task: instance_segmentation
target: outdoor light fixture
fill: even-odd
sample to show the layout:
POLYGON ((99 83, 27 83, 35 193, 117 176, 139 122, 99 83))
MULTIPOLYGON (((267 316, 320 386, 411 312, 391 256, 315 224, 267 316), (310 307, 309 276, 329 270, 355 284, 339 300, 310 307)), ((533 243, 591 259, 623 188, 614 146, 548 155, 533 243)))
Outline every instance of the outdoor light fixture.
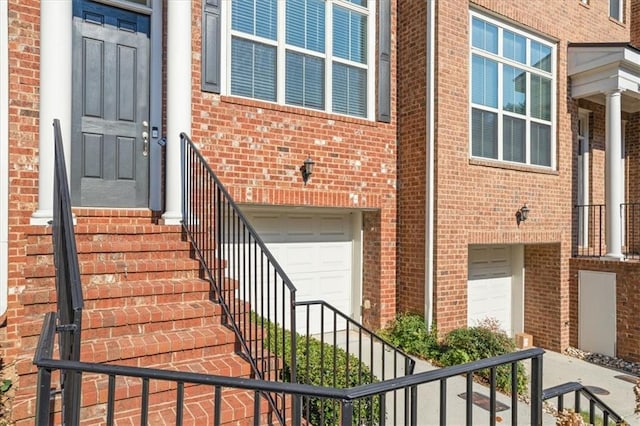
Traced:
POLYGON ((527 220, 530 209, 528 208, 526 202, 516 213, 516 218, 518 226, 521 222, 523 222, 527 220))
POLYGON ((304 162, 300 169, 305 186, 306 186, 308 180, 312 174, 315 162, 314 164, 314 162, 309 155, 306 160, 304 162))

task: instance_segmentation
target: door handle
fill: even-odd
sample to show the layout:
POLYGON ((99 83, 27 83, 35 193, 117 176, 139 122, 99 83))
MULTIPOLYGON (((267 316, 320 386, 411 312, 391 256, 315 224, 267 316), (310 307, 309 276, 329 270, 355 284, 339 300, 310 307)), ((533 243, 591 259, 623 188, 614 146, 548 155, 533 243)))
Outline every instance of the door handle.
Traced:
POLYGON ((143 143, 143 156, 148 156, 149 152, 149 135, 147 131, 143 131, 142 133, 143 143))

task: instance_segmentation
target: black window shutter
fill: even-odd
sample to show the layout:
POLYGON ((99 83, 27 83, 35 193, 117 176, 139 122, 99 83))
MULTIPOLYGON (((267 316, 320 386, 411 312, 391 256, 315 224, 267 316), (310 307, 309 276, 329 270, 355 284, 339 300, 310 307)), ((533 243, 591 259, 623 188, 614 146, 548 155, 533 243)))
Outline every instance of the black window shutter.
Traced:
POLYGON ((220 69, 221 65, 220 48, 221 39, 220 28, 220 0, 204 0, 203 5, 202 32, 202 53, 201 57, 202 63, 202 90, 209 92, 220 93, 220 69))
POLYGON ((377 120, 388 123, 391 119, 391 64, 390 60, 391 50, 391 17, 390 0, 379 0, 378 44, 378 97, 377 120))

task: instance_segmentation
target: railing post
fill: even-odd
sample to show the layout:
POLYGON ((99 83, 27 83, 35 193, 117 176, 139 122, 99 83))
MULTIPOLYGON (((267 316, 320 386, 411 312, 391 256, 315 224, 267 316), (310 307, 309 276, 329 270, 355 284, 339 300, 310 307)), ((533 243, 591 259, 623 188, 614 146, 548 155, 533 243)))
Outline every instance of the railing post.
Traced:
POLYGON ((530 397, 531 415, 531 425, 535 426, 542 425, 542 381, 543 361, 542 354, 531 358, 531 393, 530 397))
POLYGON ((38 425, 49 424, 51 400, 51 379, 52 373, 51 369, 43 368, 38 368, 37 382, 38 384, 38 390, 36 394, 36 409, 35 424, 38 425))
POLYGON ((342 400, 341 403, 341 426, 352 426, 353 422, 353 401, 349 400, 342 400))
POLYGON ((186 172, 187 174, 186 157, 186 148, 185 137, 183 133, 180 136, 181 168, 182 206, 182 218, 184 222, 187 217, 187 189, 186 187, 187 183, 187 179, 186 172))

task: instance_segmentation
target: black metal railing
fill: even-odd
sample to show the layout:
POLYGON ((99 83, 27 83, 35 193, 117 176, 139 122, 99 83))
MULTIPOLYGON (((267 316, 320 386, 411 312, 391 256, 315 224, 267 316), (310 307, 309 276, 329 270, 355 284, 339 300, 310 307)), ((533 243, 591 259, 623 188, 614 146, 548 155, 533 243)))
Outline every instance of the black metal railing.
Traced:
POLYGON ((593 205, 578 205, 574 206, 574 211, 577 225, 575 246, 577 249, 577 257, 601 257, 605 252, 605 204, 595 204, 593 205))
MULTIPOLYGON (((446 425, 464 418, 464 424, 496 424, 498 399, 496 395, 496 381, 492 381, 489 386, 489 413, 474 409, 473 397, 465 397, 464 410, 451 415, 447 395, 454 384, 449 380, 465 380, 466 395, 472 395, 476 384, 473 378, 474 372, 489 369, 493 378, 500 366, 510 366, 512 374, 511 398, 511 425, 519 424, 519 406, 516 388, 517 363, 529 361, 531 374, 529 415, 524 424, 542 425, 542 367, 544 350, 538 348, 530 349, 456 366, 419 373, 345 389, 332 387, 241 378, 144 368, 64 360, 52 358, 56 322, 54 314, 48 314, 44 323, 34 361, 40 370, 52 371, 61 370, 104 376, 109 382, 105 397, 106 403, 101 409, 107 425, 113 425, 122 413, 118 412, 118 399, 123 397, 116 394, 116 381, 131 378, 139 382, 137 394, 132 390, 126 393, 139 404, 139 409, 133 410, 140 418, 142 424, 147 424, 155 408, 150 402, 150 388, 157 383, 172 383, 175 394, 173 417, 162 417, 165 423, 175 421, 176 426, 185 423, 185 388, 195 385, 211 387, 210 411, 205 414, 217 426, 222 423, 223 397, 231 390, 253 391, 254 402, 252 411, 244 413, 248 419, 253 418, 256 425, 270 423, 264 420, 264 410, 259 403, 261 394, 281 394, 292 400, 314 399, 323 401, 327 405, 333 404, 339 407, 338 416, 334 421, 322 423, 342 426, 363 425, 402 425, 437 424, 446 425), (374 420, 360 417, 356 409, 360 401, 376 398, 382 407, 390 407, 390 399, 397 397, 400 392, 409 397, 401 403, 409 408, 397 416, 383 416, 374 420), (438 395, 433 405, 424 402, 434 395, 438 395)), ((300 415, 287 418, 285 423, 295 425, 307 424, 300 415)), ((132 413, 132 408, 128 405, 126 413, 132 413)), ((615 418, 612 411, 607 410, 610 417, 615 418)))
MULTIPOLYGON (((54 174, 54 200, 52 230, 54 261, 56 273, 55 282, 57 298, 57 314, 49 314, 48 319, 56 324, 55 331, 59 337, 58 343, 61 360, 80 361, 81 326, 83 299, 70 198, 60 124, 59 119, 53 121, 55 153, 54 174)), ((79 422, 78 416, 80 405, 82 376, 78 370, 61 370, 62 413, 62 423, 73 425, 79 422)), ((49 412, 51 380, 51 370, 39 369, 38 377, 37 424, 44 424, 49 412)), ((53 341, 53 334, 44 339, 46 343, 40 350, 52 350, 48 343, 53 341)))
MULTIPOLYGON (((380 378, 385 379, 413 373, 414 362, 409 356, 396 348, 384 343, 382 339, 330 305, 322 302, 300 302, 296 300, 296 288, 266 246, 188 136, 182 133, 183 197, 183 226, 212 285, 216 299, 222 306, 229 324, 237 334, 242 351, 250 361, 256 378, 265 380, 298 382, 296 353, 299 349, 306 354, 311 344, 309 323, 322 321, 320 336, 323 346, 340 347, 368 366, 380 378), (391 351, 399 366, 384 371, 386 351, 373 353, 353 348, 363 348, 366 340, 385 345, 386 350, 391 351), (291 334, 282 330, 290 330, 299 334, 299 338, 291 339, 291 334)), ((287 407, 283 405, 287 398, 273 398, 272 402, 278 403, 277 410, 282 421, 287 407)), ((369 379, 363 374, 354 385, 361 385, 369 379)), ((347 366, 343 373, 348 376, 356 366, 347 366)), ((305 401, 293 400, 302 404, 291 408, 300 410, 305 401)), ((343 378, 336 378, 335 383, 347 383, 343 378)), ((327 359, 323 368, 331 368, 327 359)))
MULTIPOLYGON (((606 254, 606 235, 605 204, 595 204, 593 205, 576 205, 574 210, 577 224, 575 245, 576 249, 576 255, 579 257, 600 257, 606 254)), ((640 259, 640 203, 622 203, 620 207, 622 254, 627 259, 640 259)))
POLYGON ((628 259, 640 259, 640 203, 625 203, 621 205, 621 213, 623 221, 624 232, 623 243, 623 255, 628 259))
POLYGON ((555 409, 560 412, 566 409, 570 409, 579 414, 583 412, 583 401, 586 401, 588 405, 588 412, 589 424, 596 424, 596 418, 600 415, 602 419, 601 425, 609 425, 609 420, 618 424, 624 419, 616 413, 590 390, 580 383, 574 382, 570 382, 543 390, 542 397, 542 401, 550 401, 556 398, 556 405, 555 409), (565 404, 565 396, 571 396, 573 393, 573 404, 565 404))

